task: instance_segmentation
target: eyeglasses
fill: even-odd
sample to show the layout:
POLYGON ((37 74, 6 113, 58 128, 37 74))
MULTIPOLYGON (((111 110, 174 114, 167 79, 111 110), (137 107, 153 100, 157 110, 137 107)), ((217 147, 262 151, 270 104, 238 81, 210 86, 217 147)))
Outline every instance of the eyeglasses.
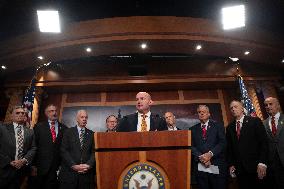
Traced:
POLYGON ((22 114, 22 115, 26 113, 24 112, 15 112, 16 115, 22 114))

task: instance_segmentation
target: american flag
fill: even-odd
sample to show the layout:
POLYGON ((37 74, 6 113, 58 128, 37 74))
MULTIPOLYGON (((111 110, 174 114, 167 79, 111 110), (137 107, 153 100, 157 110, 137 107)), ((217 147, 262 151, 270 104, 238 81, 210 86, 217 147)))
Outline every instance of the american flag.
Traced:
POLYGON ((250 97, 249 99, 248 93, 245 86, 243 79, 240 75, 238 75, 238 79, 241 95, 242 101, 244 105, 245 110, 245 114, 248 115, 255 117, 257 116, 256 113, 255 109, 252 103, 250 97))
POLYGON ((36 78, 34 77, 31 81, 31 83, 29 87, 27 89, 25 93, 25 95, 23 99, 23 108, 25 108, 27 112, 28 116, 27 117, 27 121, 26 121, 29 126, 31 125, 32 117, 33 106, 35 94, 35 86, 36 78))

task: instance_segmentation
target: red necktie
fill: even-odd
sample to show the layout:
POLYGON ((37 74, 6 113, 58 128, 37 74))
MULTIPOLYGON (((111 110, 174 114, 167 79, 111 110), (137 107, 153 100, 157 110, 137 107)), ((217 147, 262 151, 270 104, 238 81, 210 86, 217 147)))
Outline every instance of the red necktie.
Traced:
POLYGON ((55 123, 53 120, 51 123, 51 128, 50 129, 52 137, 53 144, 55 142, 56 138, 55 124, 55 123))
POLYGON ((273 136, 275 136, 277 131, 275 120, 275 118, 273 115, 271 118, 271 128, 273 136))
POLYGON ((240 121, 237 121, 237 127, 236 125, 237 129, 236 127, 237 136, 238 140, 240 137, 240 129, 241 131, 240 125, 240 121))
POLYGON ((201 126, 202 130, 202 135, 203 139, 206 139, 206 125, 203 125, 201 126))

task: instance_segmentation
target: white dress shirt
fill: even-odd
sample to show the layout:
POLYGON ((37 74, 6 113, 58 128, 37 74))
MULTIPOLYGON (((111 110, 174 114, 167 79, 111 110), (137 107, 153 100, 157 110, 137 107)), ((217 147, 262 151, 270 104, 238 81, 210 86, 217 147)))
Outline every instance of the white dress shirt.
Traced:
POLYGON ((176 131, 177 129, 177 127, 175 126, 171 126, 169 127, 168 125, 168 131, 176 131))
POLYGON ((201 128, 204 124, 205 126, 206 132, 208 129, 209 120, 208 120, 204 123, 205 124, 201 123, 201 128))
MULTIPOLYGON (((276 129, 277 129, 278 123, 280 116, 280 112, 276 113, 278 114, 275 114, 274 118, 275 122, 276 129)), ((272 132, 271 120, 272 116, 269 116, 269 126, 272 132)))
MULTIPOLYGON (((143 114, 142 114, 138 112, 138 118, 137 131, 140 132, 141 132, 141 123, 142 125, 143 114)), ((146 116, 145 121, 146 119, 147 129, 145 130, 149 131, 150 129, 150 120, 151 112, 149 111, 146 115, 145 113, 146 116)))
POLYGON ((244 118, 244 115, 238 120, 236 120, 236 125, 235 129, 237 132, 237 123, 239 120, 240 123, 240 130, 241 130, 244 118))

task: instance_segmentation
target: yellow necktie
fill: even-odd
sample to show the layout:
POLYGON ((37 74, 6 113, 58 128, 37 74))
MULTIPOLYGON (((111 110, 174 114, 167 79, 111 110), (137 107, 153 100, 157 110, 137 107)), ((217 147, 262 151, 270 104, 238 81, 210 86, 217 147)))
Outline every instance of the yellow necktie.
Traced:
POLYGON ((146 119, 147 115, 144 114, 140 116, 142 116, 141 128, 141 132, 143 132, 147 131, 147 126, 146 119))

